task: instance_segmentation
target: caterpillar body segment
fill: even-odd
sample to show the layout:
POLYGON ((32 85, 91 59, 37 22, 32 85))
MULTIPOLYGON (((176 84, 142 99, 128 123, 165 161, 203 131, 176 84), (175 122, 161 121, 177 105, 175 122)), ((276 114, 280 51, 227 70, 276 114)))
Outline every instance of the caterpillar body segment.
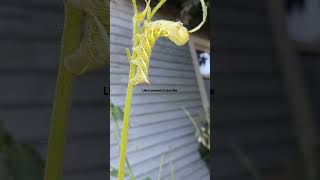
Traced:
POLYGON ((82 10, 85 14, 84 25, 84 34, 81 41, 79 49, 72 54, 65 57, 65 67, 73 73, 78 75, 101 68, 105 67, 108 62, 108 55, 109 51, 107 45, 109 45, 109 26, 108 3, 104 0, 68 0, 67 2, 82 10))
POLYGON ((176 22, 164 20, 160 20, 152 22, 145 21, 141 30, 137 35, 137 39, 138 41, 137 46, 133 47, 133 54, 131 58, 130 63, 137 65, 135 76, 130 81, 131 84, 136 85, 140 84, 145 83, 149 84, 148 77, 148 71, 149 65, 152 49, 155 43, 158 38, 163 37, 167 38, 177 45, 180 46, 184 45, 189 39, 189 34, 187 29, 183 26, 181 22, 176 22))

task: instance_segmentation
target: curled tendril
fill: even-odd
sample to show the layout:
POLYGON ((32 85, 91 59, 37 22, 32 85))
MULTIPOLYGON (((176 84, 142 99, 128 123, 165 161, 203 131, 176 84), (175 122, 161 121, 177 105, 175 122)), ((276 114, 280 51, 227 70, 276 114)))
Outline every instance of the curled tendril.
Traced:
POLYGON ((200 0, 202 7, 203 16, 202 21, 198 26, 193 29, 189 31, 189 33, 193 33, 199 30, 204 24, 206 20, 207 16, 207 6, 205 4, 204 0, 200 0))

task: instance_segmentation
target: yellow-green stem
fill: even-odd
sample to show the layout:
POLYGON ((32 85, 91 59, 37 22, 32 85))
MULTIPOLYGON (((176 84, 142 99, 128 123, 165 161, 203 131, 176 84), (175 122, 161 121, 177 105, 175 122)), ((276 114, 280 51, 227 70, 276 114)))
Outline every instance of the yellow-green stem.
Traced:
POLYGON ((63 157, 64 146, 65 140, 65 132, 68 121, 70 108, 71 104, 72 92, 73 76, 64 66, 64 56, 73 52, 79 47, 80 41, 80 35, 81 13, 79 10, 74 8, 69 5, 65 4, 65 18, 60 60, 57 80, 55 94, 51 119, 50 131, 48 144, 48 148, 45 173, 45 180, 61 180, 63 157))
MULTIPOLYGON (((128 137, 129 122, 130 120, 129 119, 131 106, 131 102, 133 86, 130 82, 128 82, 127 94, 126 98, 124 114, 123 125, 122 129, 121 142, 120 159, 119 163, 118 180, 122 180, 124 179, 125 169, 126 153, 126 149, 128 137)), ((132 78, 133 78, 135 71, 135 67, 132 63, 130 66, 129 80, 132 78)))
MULTIPOLYGON (((124 178, 125 171, 126 151, 127 144, 128 138, 128 131, 130 122, 129 120, 130 116, 131 102, 133 86, 130 82, 130 79, 134 78, 136 66, 134 64, 130 63, 130 68, 128 81, 127 94, 126 99, 124 112, 123 125, 121 139, 120 157, 119 161, 118 174, 118 180, 123 180, 124 178)), ((134 48, 137 44, 137 38, 136 36, 138 32, 138 24, 137 19, 136 17, 138 13, 136 4, 136 0, 132 0, 133 5, 134 9, 133 28, 133 36, 134 48)), ((132 57, 136 56, 133 53, 131 57, 132 57)))

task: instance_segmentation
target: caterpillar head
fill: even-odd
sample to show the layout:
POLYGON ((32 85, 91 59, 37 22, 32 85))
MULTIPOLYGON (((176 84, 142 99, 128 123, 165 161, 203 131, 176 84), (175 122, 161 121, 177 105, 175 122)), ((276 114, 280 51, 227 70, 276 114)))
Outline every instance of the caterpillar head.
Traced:
POLYGON ((169 28, 169 33, 168 38, 178 46, 181 46, 187 43, 189 39, 189 33, 186 27, 185 28, 181 22, 174 22, 169 28))

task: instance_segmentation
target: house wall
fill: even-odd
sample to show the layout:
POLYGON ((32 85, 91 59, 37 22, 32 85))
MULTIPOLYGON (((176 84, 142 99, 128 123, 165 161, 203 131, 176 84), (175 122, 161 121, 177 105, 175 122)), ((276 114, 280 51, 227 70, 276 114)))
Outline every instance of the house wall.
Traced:
MULTIPOLYGON (((161 155, 164 155, 164 159, 163 180, 165 176, 169 177, 169 162, 172 161, 175 173, 175 179, 209 179, 209 173, 205 164, 201 159, 197 149, 198 145, 191 122, 180 108, 182 106, 186 107, 192 114, 196 114, 200 112, 201 108, 201 100, 196 81, 190 53, 188 46, 178 47, 166 39, 159 39, 155 45, 151 59, 149 75, 150 86, 142 85, 135 87, 132 102, 131 115, 131 126, 129 130, 128 158, 138 179, 149 176, 153 179, 157 178, 161 155), (143 93, 142 88, 151 89, 175 89, 179 92, 166 94, 160 93, 143 93)), ((126 89, 128 79, 129 65, 125 52, 125 48, 131 46, 132 26, 131 22, 133 13, 130 1, 124 0, 111 2, 111 66, 111 73, 110 77, 111 83, 111 100, 114 104, 124 108, 126 89)), ((113 126, 111 128, 110 144, 111 148, 110 154, 112 166, 117 168, 119 152, 113 126)), ((173 21, 176 18, 171 17, 173 21)))
POLYGON ((319 93, 320 87, 319 83, 320 81, 320 76, 319 72, 320 64, 320 51, 316 52, 314 52, 300 51, 299 55, 300 55, 301 64, 303 65, 304 78, 305 78, 306 85, 308 92, 308 94, 311 100, 312 106, 315 116, 317 120, 317 127, 320 127, 320 108, 319 110, 320 104, 320 97, 319 93))
MULTIPOLYGON (((44 1, 40 0, 27 1, 11 0, 4 0, 0 2, 0 54, 1 58, 0 67, 0 120, 4 122, 7 129, 17 142, 29 144, 33 146, 41 155, 44 160, 45 158, 47 149, 47 141, 49 124, 58 65, 59 59, 61 33, 63 26, 63 0, 48 0, 44 1)), ((105 72, 99 72, 77 78, 75 83, 73 101, 66 145, 63 168, 63 180, 106 180, 107 151, 106 146, 107 137, 106 126, 106 114, 103 90, 106 75, 105 72)))
MULTIPOLYGON (((213 166, 214 178, 222 180, 241 180, 254 179, 252 173, 241 159, 248 158, 252 164, 262 175, 268 179, 272 179, 276 177, 279 179, 285 179, 285 175, 292 167, 297 156, 296 151, 293 123, 289 107, 288 100, 280 65, 279 60, 275 53, 273 38, 271 31, 271 26, 267 19, 267 14, 265 4, 260 1, 250 0, 236 1, 238 0, 227 0, 223 1, 216 1, 215 5, 213 26, 215 31, 213 40, 215 49, 215 54, 214 58, 215 62, 213 75, 214 79, 215 101, 214 105, 215 109, 214 121, 213 125, 214 131, 214 153, 213 166), (241 149, 243 153, 242 158, 237 155, 234 145, 241 149)), ((291 171, 291 175, 297 172, 291 171)))

